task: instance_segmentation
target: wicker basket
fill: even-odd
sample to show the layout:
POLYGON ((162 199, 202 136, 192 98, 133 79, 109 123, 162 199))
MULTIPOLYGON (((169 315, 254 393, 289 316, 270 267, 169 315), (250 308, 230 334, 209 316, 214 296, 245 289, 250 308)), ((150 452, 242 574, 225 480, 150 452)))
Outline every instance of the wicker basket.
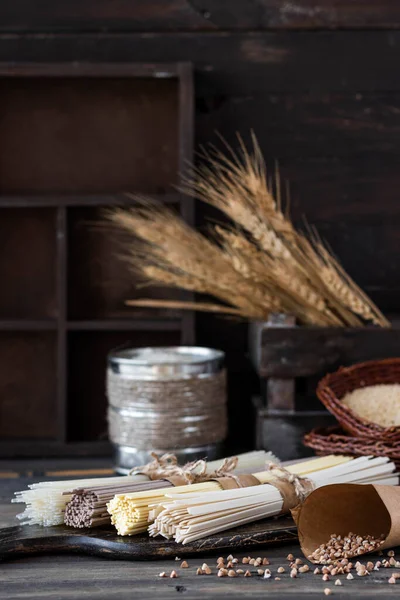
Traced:
POLYGON ((400 445, 397 443, 375 441, 364 438, 351 437, 338 427, 332 427, 328 428, 321 428, 315 429, 304 436, 303 441, 306 446, 311 448, 319 455, 340 454, 354 456, 366 455, 381 456, 387 457, 395 463, 397 468, 400 469, 400 445))
POLYGON ((373 442, 377 441, 386 442, 400 442, 400 426, 385 428, 376 424, 358 417, 355 413, 345 406, 341 401, 345 394, 359 388, 380 384, 387 384, 400 383, 400 358, 377 361, 371 361, 358 364, 351 367, 341 368, 337 371, 324 377, 319 383, 317 389, 317 394, 319 398, 326 407, 336 418, 344 430, 357 438, 367 438, 373 442))

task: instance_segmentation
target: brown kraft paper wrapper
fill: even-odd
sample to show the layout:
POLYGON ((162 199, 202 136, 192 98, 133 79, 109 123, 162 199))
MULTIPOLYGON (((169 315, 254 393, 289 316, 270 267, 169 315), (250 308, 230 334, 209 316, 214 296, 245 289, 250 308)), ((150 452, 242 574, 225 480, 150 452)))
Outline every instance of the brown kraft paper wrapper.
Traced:
POLYGON ((350 532, 363 536, 370 535, 378 538, 383 534, 385 539, 379 549, 384 549, 400 545, 400 487, 390 486, 351 484, 334 484, 315 489, 302 504, 291 511, 298 528, 298 534, 301 547, 304 554, 307 558, 322 544, 327 543, 332 534, 341 535, 346 535, 350 532))

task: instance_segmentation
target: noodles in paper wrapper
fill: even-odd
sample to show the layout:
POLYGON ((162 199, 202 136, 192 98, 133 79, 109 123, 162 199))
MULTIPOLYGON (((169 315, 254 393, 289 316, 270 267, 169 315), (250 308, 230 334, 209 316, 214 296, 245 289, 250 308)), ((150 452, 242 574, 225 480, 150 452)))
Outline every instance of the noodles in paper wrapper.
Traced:
POLYGON ((298 528, 298 534, 301 547, 304 554, 307 558, 322 544, 326 544, 333 534, 345 536, 350 532, 363 536, 369 535, 378 538, 384 534, 384 540, 379 549, 385 549, 400 545, 400 487, 392 486, 365 484, 361 485, 353 484, 332 484, 317 489, 310 494, 301 505, 291 511, 298 528))

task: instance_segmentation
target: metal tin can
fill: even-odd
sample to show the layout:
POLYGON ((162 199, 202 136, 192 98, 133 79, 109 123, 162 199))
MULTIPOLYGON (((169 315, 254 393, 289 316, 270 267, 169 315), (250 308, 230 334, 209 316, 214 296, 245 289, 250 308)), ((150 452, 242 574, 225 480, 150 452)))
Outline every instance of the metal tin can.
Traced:
POLYGON ((116 469, 123 473, 136 466, 147 463, 151 458, 150 452, 174 452, 181 463, 205 457, 217 458, 227 431, 226 382, 223 352, 208 348, 179 346, 175 347, 152 347, 118 350, 111 353, 108 358, 107 381, 109 436, 116 449, 116 469))

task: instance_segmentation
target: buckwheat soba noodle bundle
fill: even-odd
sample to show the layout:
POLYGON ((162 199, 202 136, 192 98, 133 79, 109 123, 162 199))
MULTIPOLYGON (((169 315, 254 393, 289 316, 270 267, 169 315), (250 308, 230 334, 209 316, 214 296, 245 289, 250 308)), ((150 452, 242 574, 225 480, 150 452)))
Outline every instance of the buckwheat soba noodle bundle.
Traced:
POLYGON ((66 520, 67 524, 76 527, 93 527, 109 523, 110 518, 106 510, 106 503, 117 493, 163 487, 169 484, 161 478, 178 473, 184 473, 185 481, 190 481, 190 477, 194 477, 200 474, 202 468, 207 474, 220 470, 228 472, 232 470, 239 472, 249 472, 263 467, 269 460, 277 460, 272 453, 261 451, 247 453, 233 457, 210 462, 198 461, 182 467, 178 467, 176 458, 172 455, 165 455, 159 458, 155 454, 153 462, 139 468, 132 475, 59 481, 40 482, 29 485, 29 489, 16 492, 12 502, 26 503, 25 509, 18 517, 23 524, 47 526, 61 525, 66 520))
MULTIPOLYGON (((155 519, 157 515, 157 507, 166 501, 167 497, 172 490, 167 488, 152 490, 131 493, 119 493, 108 503, 107 507, 111 517, 111 521, 120 535, 133 535, 145 531, 149 523, 150 510, 155 519)), ((274 478, 270 470, 243 475, 234 473, 228 473, 221 477, 191 485, 175 487, 173 492, 183 498, 189 493, 196 492, 201 498, 208 492, 218 492, 225 488, 258 486, 274 478)), ((351 461, 349 457, 337 456, 315 458, 287 466, 288 472, 292 474, 303 475, 323 469, 351 461)))
POLYGON ((395 472, 395 465, 384 457, 361 457, 314 472, 308 473, 306 479, 291 478, 289 471, 282 468, 272 468, 272 474, 278 479, 274 482, 254 487, 202 493, 192 492, 180 494, 173 490, 167 492, 165 500, 150 508, 150 519, 155 521, 148 529, 151 536, 160 535, 185 544, 231 528, 286 512, 303 500, 313 489, 336 483, 350 483, 365 484, 376 483, 382 485, 398 485, 400 479, 395 472))

